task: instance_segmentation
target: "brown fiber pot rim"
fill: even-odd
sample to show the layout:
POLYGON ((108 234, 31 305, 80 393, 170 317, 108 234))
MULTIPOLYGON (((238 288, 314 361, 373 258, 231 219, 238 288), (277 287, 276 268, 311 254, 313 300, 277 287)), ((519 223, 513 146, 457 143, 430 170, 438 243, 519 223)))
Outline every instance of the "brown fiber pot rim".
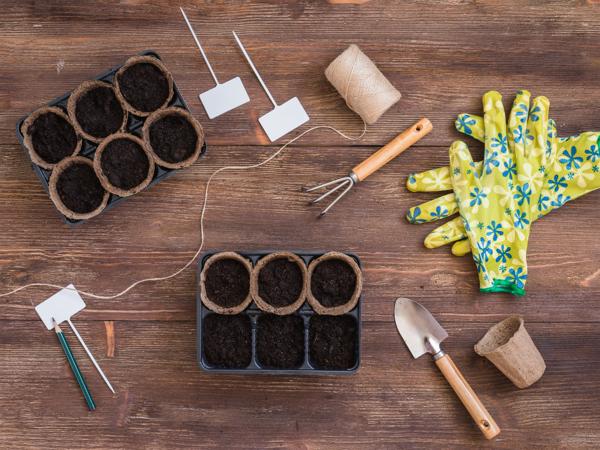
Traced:
POLYGON ((205 262, 200 277, 200 294, 202 303, 209 309, 215 313, 229 315, 239 314, 249 306, 252 301, 252 297, 249 289, 247 296, 240 304, 232 307, 223 307, 211 301, 206 291, 205 282, 206 284, 206 272, 211 265, 218 261, 226 259, 232 259, 240 262, 247 268, 250 279, 252 274, 252 264, 248 259, 235 252, 221 252, 210 256, 205 262))
POLYGON ((101 142, 95 153, 93 162, 94 170, 104 189, 111 193, 124 197, 133 195, 141 191, 147 187, 153 179, 155 170, 155 164, 151 153, 148 149, 146 143, 138 137, 128 133, 119 132, 110 135, 101 142), (121 139, 125 139, 133 141, 140 146, 147 157, 149 162, 149 169, 146 178, 138 185, 130 189, 126 190, 112 184, 108 178, 104 173, 101 162, 101 157, 109 143, 121 139))
POLYGON ((302 259, 296 254, 289 252, 274 252, 262 257, 256 264, 252 272, 250 289, 253 298, 259 309, 268 313, 280 315, 286 315, 291 314, 298 310, 304 303, 306 299, 308 275, 307 267, 302 259), (259 290, 258 281, 260 272, 265 265, 274 260, 284 258, 294 262, 299 266, 302 274, 303 286, 298 298, 294 302, 287 306, 279 307, 270 304, 259 295, 259 290))
POLYGON ((59 211, 68 218, 75 220, 85 220, 96 216, 102 212, 107 205, 110 195, 108 191, 105 191, 101 204, 93 211, 86 213, 78 213, 71 210, 63 203, 57 190, 57 182, 62 172, 67 168, 75 164, 86 164, 93 168, 93 162, 89 159, 82 156, 74 156, 72 157, 66 158, 56 165, 51 175, 49 183, 49 191, 51 199, 59 211))
POLYGON ((308 289, 307 298, 310 305, 318 314, 325 315, 342 315, 349 312, 355 308, 362 292, 362 271, 354 259, 346 254, 338 252, 329 252, 311 261, 308 268, 308 289), (313 295, 311 287, 311 281, 312 275, 315 269, 321 262, 334 259, 341 260, 348 264, 354 272, 356 277, 356 283, 354 291, 349 301, 343 304, 332 307, 328 307, 321 304, 317 298, 313 295))
POLYGON ((75 113, 77 102, 81 96, 90 90, 99 87, 107 87, 112 89, 123 111, 123 120, 121 125, 115 133, 123 131, 127 123, 128 115, 127 109, 116 93, 115 89, 111 84, 97 80, 87 80, 82 83, 73 91, 68 100, 67 105, 68 114, 76 130, 76 132, 85 138, 95 143, 99 143, 108 136, 100 137, 91 135, 83 130, 76 117, 76 113, 75 113))
POLYGON ((21 131, 24 137, 24 144, 27 149, 31 159, 35 164, 45 169, 51 170, 59 163, 50 163, 44 160, 35 150, 31 137, 28 133, 28 129, 35 121, 39 117, 48 113, 53 113, 58 115, 67 121, 72 126, 77 138, 77 142, 74 151, 70 156, 75 156, 80 152, 82 145, 82 139, 76 128, 70 118, 58 107, 46 106, 35 111, 26 118, 21 127, 21 131))
POLYGON ((166 107, 172 98, 174 93, 174 82, 171 74, 162 62, 156 58, 151 56, 133 56, 127 60, 124 64, 116 73, 114 79, 115 91, 117 96, 128 112, 141 117, 146 117, 154 112, 166 107), (129 68, 140 63, 150 63, 159 69, 167 79, 169 92, 167 98, 160 107, 152 111, 142 111, 137 109, 128 102, 122 93, 120 88, 119 81, 122 74, 129 68))
POLYGON ((151 114, 146 120, 143 127, 143 139, 147 142, 148 148, 152 154, 156 162, 159 166, 171 169, 180 169, 192 165, 199 157, 204 144, 205 136, 204 130, 202 126, 187 110, 177 107, 171 107, 158 110, 151 114), (187 159, 174 163, 163 160, 154 151, 150 138, 150 129, 153 123, 164 117, 172 114, 184 117, 193 127, 196 132, 198 137, 195 150, 187 159))

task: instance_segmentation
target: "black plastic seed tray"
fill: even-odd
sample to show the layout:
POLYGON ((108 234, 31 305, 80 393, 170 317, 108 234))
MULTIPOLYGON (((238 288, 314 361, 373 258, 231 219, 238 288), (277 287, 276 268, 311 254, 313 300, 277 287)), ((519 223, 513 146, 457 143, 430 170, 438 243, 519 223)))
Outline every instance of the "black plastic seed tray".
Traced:
MULTIPOLYGON (((203 255, 199 261, 197 271, 197 352, 199 364, 203 370, 215 373, 232 374, 259 374, 282 375, 346 375, 355 373, 358 369, 360 364, 361 305, 362 301, 362 294, 359 299, 356 307, 348 313, 338 317, 348 316, 354 319, 356 324, 355 359, 355 364, 347 369, 334 370, 315 367, 311 361, 309 335, 309 326, 311 317, 318 315, 307 301, 292 315, 302 317, 304 325, 304 357, 302 365, 297 368, 289 369, 278 369, 262 367, 257 356, 257 323, 260 317, 270 315, 258 308, 254 301, 241 314, 249 317, 251 325, 252 347, 252 356, 250 364, 244 368, 224 368, 210 365, 204 355, 203 324, 206 317, 216 313, 205 307, 201 300, 199 283, 200 275, 207 259, 217 252, 211 252, 203 255)), ((259 252, 236 252, 251 261, 253 266, 263 257, 275 251, 263 251, 259 252)), ((315 252, 291 251, 302 258, 307 266, 312 260, 321 256, 327 252, 315 252)), ((355 254, 346 253, 352 257, 361 268, 361 261, 355 254)))
MULTIPOLYGON (((141 132, 144 122, 144 118, 129 113, 125 131, 141 138, 141 132)), ((32 161, 31 163, 33 170, 40 180, 47 193, 49 192, 49 183, 51 171, 43 168, 39 166, 32 161)), ((174 174, 179 169, 169 169, 156 165, 154 177, 146 189, 153 185, 174 174)), ((79 155, 93 160, 96 149, 99 144, 89 141, 82 137, 82 147, 79 155)), ((173 106, 180 107, 189 111, 188 106, 179 91, 175 82, 173 82, 174 94, 168 106, 173 106)), ((67 102, 72 92, 69 92, 47 103, 48 106, 56 106, 62 109, 67 115, 67 102)), ((17 137, 27 156, 29 159, 29 153, 24 144, 24 136, 22 130, 22 125, 29 114, 20 119, 16 125, 16 131, 17 137)), ((116 72, 120 69, 120 65, 108 71, 94 78, 94 79, 107 82, 112 84, 116 72)), ((111 193, 107 205, 103 212, 113 207, 125 198, 111 193)), ((68 218, 57 210, 64 222, 70 225, 77 225, 87 220, 75 220, 68 218)), ((145 50, 138 55, 150 56, 161 59, 158 53, 151 50, 145 50)), ((207 147, 205 142, 200 155, 201 157, 205 154, 207 147)))

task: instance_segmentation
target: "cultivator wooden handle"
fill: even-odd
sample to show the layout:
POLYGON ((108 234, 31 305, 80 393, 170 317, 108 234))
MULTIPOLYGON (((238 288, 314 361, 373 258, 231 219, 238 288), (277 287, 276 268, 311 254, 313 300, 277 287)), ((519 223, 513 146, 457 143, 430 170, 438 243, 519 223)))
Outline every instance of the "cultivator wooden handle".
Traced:
POLYGON ((426 118, 422 118, 409 128, 405 130, 383 147, 352 169, 352 173, 354 173, 358 181, 362 181, 399 155, 430 132, 432 129, 432 123, 426 118))

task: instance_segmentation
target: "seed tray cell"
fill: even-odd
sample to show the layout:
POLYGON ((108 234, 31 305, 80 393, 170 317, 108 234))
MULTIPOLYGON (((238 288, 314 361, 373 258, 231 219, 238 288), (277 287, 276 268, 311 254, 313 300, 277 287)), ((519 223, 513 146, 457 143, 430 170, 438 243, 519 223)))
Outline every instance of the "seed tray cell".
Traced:
MULTIPOLYGON (((142 138, 141 133, 145 118, 136 116, 129 112, 126 126, 124 131, 142 138)), ((156 165, 155 172, 151 182, 146 188, 147 189, 174 174, 179 169, 170 169, 156 165)), ((31 161, 32 169, 35 172, 47 193, 49 192, 49 182, 52 171, 43 168, 31 161)), ((99 144, 92 142, 82 137, 82 148, 78 155, 93 159, 97 148, 99 144)), ((179 91, 174 81, 173 83, 173 95, 168 105, 181 108, 189 111, 188 106, 179 91)), ((67 115, 67 103, 72 91, 70 91, 46 104, 52 106, 58 107, 67 115)), ((22 130, 22 126, 29 114, 20 119, 16 125, 16 135, 28 158, 30 159, 29 153, 24 144, 24 136, 22 130)), ((106 82, 112 84, 116 73, 123 65, 120 65, 112 69, 95 77, 94 79, 106 82)), ((115 194, 110 194, 108 204, 103 212, 113 207, 125 199, 115 194)), ((68 218, 59 212, 64 222, 70 225, 77 225, 87 220, 76 220, 68 218)), ((159 54, 151 50, 147 50, 139 54, 143 56, 150 56, 161 60, 159 54)), ((205 141, 201 151, 200 156, 204 155, 207 149, 205 141)))
MULTIPOLYGON (((360 363, 361 300, 362 302, 362 294, 354 309, 341 316, 319 316, 323 317, 346 317, 354 321, 354 365, 345 369, 330 369, 319 367, 314 363, 310 353, 310 321, 313 316, 318 316, 307 301, 292 315, 302 318, 303 328, 304 352, 301 364, 296 367, 282 369, 262 366, 258 355, 257 346, 258 327, 261 317, 266 317, 270 315, 258 308, 254 301, 240 314, 249 317, 251 328, 251 345, 252 357, 249 365, 242 368, 227 368, 211 364, 204 350, 204 321, 207 316, 218 314, 205 307, 201 300, 199 283, 200 275, 207 259, 217 252, 211 252, 203 255, 200 259, 197 270, 197 350, 199 365, 205 371, 228 374, 260 374, 283 375, 336 375, 353 374, 358 370, 360 363)), ((246 258, 255 266, 259 259, 273 252, 265 251, 261 252, 236 252, 246 258)), ((299 252, 294 253, 300 257, 307 266, 313 260, 327 252, 299 252)), ((360 267, 360 260, 356 255, 347 254, 353 258, 360 267)))

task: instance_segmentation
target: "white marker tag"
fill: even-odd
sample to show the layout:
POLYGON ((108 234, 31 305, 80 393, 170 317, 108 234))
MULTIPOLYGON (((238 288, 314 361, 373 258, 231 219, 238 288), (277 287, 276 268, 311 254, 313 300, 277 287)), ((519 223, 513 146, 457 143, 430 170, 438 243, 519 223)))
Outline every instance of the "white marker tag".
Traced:
POLYGON ((273 110, 262 116, 258 119, 264 131, 272 142, 276 140, 309 121, 309 117, 302 105, 297 97, 293 98, 280 105, 277 105, 273 110))
POLYGON ((36 306, 35 309, 40 318, 49 331, 55 327, 53 320, 58 324, 68 320, 74 315, 82 310, 86 307, 85 303, 72 283, 66 288, 61 290, 36 306))
POLYGON ((224 83, 218 84, 215 87, 200 94, 199 97, 209 118, 212 119, 240 106, 250 101, 249 97, 240 77, 236 77, 224 83))

